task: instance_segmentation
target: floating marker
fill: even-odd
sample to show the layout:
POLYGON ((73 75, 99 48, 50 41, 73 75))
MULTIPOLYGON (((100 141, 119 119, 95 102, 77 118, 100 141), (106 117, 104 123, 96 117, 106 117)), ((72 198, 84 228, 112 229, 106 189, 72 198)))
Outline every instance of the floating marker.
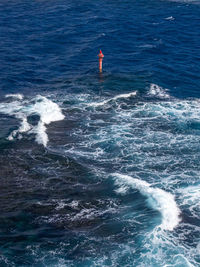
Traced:
POLYGON ((100 52, 98 56, 99 58, 99 71, 102 72, 102 63, 104 55, 103 54, 101 50, 100 51, 100 52))

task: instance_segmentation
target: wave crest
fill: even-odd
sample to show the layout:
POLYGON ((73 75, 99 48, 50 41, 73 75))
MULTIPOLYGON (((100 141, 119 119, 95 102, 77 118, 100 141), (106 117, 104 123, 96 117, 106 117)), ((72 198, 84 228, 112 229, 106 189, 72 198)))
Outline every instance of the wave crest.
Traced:
POLYGON ((148 94, 150 96, 154 96, 158 98, 165 99, 169 99, 170 97, 171 96, 167 93, 168 89, 164 89, 161 87, 155 84, 151 84, 150 87, 148 94))
MULTIPOLYGON (((59 106, 55 103, 45 97, 39 95, 29 101, 15 101, 8 103, 0 103, 0 112, 6 114, 10 115, 15 117, 21 121, 20 127, 16 130, 12 131, 7 140, 12 140, 15 138, 21 139, 22 137, 21 133, 34 133, 36 136, 36 143, 46 146, 48 141, 48 136, 46 132, 46 126, 52 122, 61 120, 65 119, 59 106), (31 125, 28 121, 28 116, 33 115, 39 115, 39 120, 37 125, 31 125)), ((8 98, 12 95, 7 95, 8 98)), ((21 100, 18 96, 17 98, 21 100)))
POLYGON ((158 188, 154 188, 148 183, 144 181, 134 178, 130 176, 116 173, 112 175, 116 178, 116 182, 119 187, 118 192, 121 193, 125 193, 128 188, 130 187, 136 189, 140 191, 140 193, 148 198, 148 204, 154 209, 160 212, 162 216, 162 222, 160 226, 162 229, 167 230, 173 230, 178 224, 180 220, 179 217, 180 211, 176 204, 175 200, 173 195, 163 190, 158 188))

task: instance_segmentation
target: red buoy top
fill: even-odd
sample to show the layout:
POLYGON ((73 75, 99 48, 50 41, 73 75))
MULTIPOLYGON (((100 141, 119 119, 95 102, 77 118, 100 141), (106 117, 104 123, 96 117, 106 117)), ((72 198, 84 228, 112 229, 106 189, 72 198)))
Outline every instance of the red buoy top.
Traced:
POLYGON ((100 51, 100 52, 98 56, 100 57, 98 58, 103 58, 104 56, 101 50, 100 51))

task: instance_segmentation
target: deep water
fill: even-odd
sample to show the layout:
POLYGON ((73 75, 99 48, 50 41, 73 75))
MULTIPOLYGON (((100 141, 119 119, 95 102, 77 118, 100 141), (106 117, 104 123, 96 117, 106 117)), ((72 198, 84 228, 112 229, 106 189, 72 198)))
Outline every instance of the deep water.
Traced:
POLYGON ((137 0, 115 1, 22 0, 0 1, 0 212, 0 266, 58 266, 75 266, 79 267, 94 266, 174 267, 200 266, 200 73, 200 34, 200 1, 137 0), (102 73, 98 72, 98 49, 102 49, 104 56, 102 73))

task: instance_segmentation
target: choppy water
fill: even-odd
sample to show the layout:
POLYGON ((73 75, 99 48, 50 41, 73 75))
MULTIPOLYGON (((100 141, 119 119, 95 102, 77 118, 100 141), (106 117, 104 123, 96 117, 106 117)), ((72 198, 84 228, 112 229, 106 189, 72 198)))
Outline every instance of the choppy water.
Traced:
POLYGON ((135 266, 170 267, 200 266, 200 112, 200 56, 199 52, 200 2, 196 1, 25 1, 0 1, 0 62, 1 66, 0 81, 0 235, 0 266, 135 266), (98 54, 100 47, 105 55, 102 74, 98 73, 98 54))

